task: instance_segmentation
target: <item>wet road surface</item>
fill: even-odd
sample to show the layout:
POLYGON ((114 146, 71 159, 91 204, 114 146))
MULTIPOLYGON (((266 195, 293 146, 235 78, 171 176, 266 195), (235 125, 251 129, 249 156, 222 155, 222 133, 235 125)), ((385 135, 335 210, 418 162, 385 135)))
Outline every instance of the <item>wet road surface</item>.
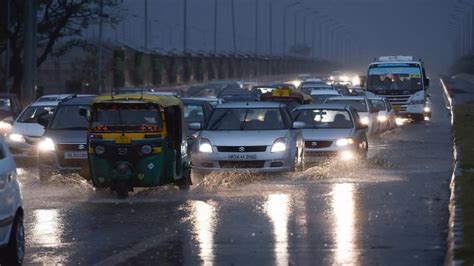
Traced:
POLYGON ((34 167, 20 169, 24 199, 27 246, 26 264, 141 264, 146 265, 177 264, 276 265, 393 264, 442 264, 445 256, 448 215, 449 185, 452 167, 452 148, 450 122, 438 85, 433 87, 431 92, 434 104, 433 120, 425 124, 409 124, 370 140, 369 162, 360 166, 331 163, 323 167, 314 167, 300 173, 260 176, 249 174, 210 175, 188 193, 169 187, 138 191, 126 200, 117 200, 113 194, 95 192, 90 185, 74 176, 59 176, 49 183, 39 183, 34 167))

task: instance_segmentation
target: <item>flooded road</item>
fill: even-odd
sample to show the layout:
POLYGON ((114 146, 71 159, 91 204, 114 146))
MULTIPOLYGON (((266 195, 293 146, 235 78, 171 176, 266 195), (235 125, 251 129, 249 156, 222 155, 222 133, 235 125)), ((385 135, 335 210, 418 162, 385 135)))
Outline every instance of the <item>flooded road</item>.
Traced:
POLYGON ((369 162, 359 165, 342 165, 335 163, 313 167, 302 173, 257 176, 250 174, 212 174, 204 179, 189 192, 181 192, 171 187, 137 191, 126 200, 117 200, 113 194, 95 192, 88 183, 75 176, 59 176, 49 183, 41 183, 34 168, 24 168, 20 170, 24 200, 27 243, 26 264, 144 264, 226 265, 273 264, 277 265, 378 264, 442 264, 445 256, 448 219, 449 184, 452 170, 452 149, 450 120, 444 105, 439 86, 433 86, 431 93, 434 106, 432 121, 422 124, 408 124, 370 140, 369 162))

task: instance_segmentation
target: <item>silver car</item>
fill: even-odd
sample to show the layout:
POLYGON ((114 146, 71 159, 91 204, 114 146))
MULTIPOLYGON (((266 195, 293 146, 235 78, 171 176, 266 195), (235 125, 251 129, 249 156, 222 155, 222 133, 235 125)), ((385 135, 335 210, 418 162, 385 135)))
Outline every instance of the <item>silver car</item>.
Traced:
MULTIPOLYGON (((258 172, 281 172, 293 170, 302 170, 304 166, 304 142, 302 134, 298 127, 302 127, 302 123, 293 123, 289 112, 284 104, 269 102, 237 102, 235 103, 226 103, 215 107, 207 127, 203 129, 194 146, 192 161, 195 173, 206 174, 212 171, 247 170, 258 172)), ((201 126, 198 122, 190 125, 190 127, 199 130, 201 126)))
POLYGON ((360 118, 356 110, 348 104, 313 104, 311 105, 303 105, 298 107, 292 111, 293 120, 304 124, 302 131, 305 142, 306 157, 338 157, 343 160, 348 161, 357 158, 366 158, 368 150, 367 132, 368 126, 361 123, 360 118))

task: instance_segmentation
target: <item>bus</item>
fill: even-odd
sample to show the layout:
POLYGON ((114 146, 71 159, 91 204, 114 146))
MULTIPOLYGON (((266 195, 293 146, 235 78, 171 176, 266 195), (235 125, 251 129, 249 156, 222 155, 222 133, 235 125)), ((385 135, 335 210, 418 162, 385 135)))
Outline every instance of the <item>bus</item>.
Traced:
POLYGON ((413 56, 382 56, 369 65, 368 72, 366 79, 366 90, 379 96, 386 98, 390 101, 399 117, 411 118, 416 122, 430 120, 431 116, 431 101, 427 92, 430 82, 429 78, 427 78, 424 66, 422 60, 415 60, 413 56))

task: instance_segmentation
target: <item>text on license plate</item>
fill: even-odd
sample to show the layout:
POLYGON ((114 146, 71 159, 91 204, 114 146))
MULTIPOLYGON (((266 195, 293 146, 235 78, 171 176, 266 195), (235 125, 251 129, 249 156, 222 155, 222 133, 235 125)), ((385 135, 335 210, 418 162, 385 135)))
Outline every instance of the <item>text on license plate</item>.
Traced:
POLYGON ((82 151, 78 152, 65 152, 64 154, 64 158, 67 159, 87 159, 88 156, 87 151, 82 151))
POLYGON ((255 160, 257 159, 257 155, 255 154, 232 154, 228 156, 229 161, 230 160, 255 160))

